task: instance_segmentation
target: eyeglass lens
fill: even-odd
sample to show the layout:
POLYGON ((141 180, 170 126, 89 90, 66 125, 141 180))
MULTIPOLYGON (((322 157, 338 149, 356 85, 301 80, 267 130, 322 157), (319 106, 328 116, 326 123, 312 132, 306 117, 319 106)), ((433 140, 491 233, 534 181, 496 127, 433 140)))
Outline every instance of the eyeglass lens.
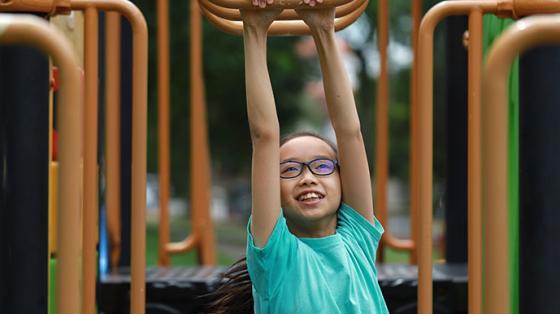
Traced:
POLYGON ((280 171, 281 177, 286 178, 290 178, 298 176, 303 172, 303 168, 306 164, 314 175, 328 175, 334 172, 335 167, 335 163, 331 160, 327 159, 318 159, 307 163, 292 161, 282 163, 280 171))

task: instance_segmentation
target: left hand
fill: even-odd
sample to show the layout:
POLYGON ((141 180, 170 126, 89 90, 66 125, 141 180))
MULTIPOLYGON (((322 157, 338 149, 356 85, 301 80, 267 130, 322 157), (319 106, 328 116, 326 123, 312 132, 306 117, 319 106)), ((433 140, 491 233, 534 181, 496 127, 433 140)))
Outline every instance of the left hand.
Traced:
POLYGON ((257 7, 264 8, 268 5, 273 4, 273 1, 275 0, 251 0, 253 6, 257 7))
POLYGON ((324 30, 329 31, 334 30, 335 8, 331 7, 331 8, 304 9, 295 10, 302 19, 310 28, 312 30, 324 30))
POLYGON ((313 7, 317 4, 319 4, 323 3, 323 0, 303 0, 303 2, 311 7, 313 7))

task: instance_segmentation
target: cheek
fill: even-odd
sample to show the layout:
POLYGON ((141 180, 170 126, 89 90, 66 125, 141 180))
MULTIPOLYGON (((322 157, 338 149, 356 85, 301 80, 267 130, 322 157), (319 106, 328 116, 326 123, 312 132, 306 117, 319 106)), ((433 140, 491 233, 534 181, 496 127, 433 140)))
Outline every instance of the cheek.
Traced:
POLYGON ((286 207, 285 206, 291 197, 291 189, 290 184, 286 181, 281 181, 280 187, 281 189, 280 194, 281 192, 281 203, 282 207, 286 207))

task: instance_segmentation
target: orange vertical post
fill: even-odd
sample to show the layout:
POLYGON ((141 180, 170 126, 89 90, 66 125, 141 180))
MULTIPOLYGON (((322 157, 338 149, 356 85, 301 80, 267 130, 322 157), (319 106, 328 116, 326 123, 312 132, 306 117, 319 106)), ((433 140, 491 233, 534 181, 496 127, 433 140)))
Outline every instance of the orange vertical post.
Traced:
POLYGON ((105 84, 105 114, 106 132, 105 136, 106 146, 106 200, 107 222, 110 245, 110 264, 113 271, 117 268, 119 262, 121 250, 121 221, 120 217, 121 199, 121 169, 120 158, 121 154, 120 141, 120 120, 121 116, 120 87, 120 78, 121 74, 120 67, 120 37, 121 33, 119 13, 113 12, 107 12, 105 22, 106 27, 105 38, 105 69, 106 73, 105 84))
POLYGON ((191 88, 191 202, 193 229, 198 237, 199 243, 199 262, 204 265, 211 265, 215 263, 214 237, 210 211, 210 191, 211 187, 210 176, 210 159, 208 143, 206 108, 204 94, 203 76, 202 67, 203 62, 202 55, 202 35, 200 9, 196 0, 190 0, 190 7, 191 31, 191 68, 190 72, 191 88))
POLYGON ((159 210, 160 214, 159 231, 158 264, 162 266, 168 266, 170 263, 169 254, 167 253, 166 246, 170 239, 169 221, 170 173, 170 117, 169 76, 169 8, 168 0, 158 0, 157 3, 157 55, 158 69, 157 73, 158 81, 157 89, 158 99, 158 150, 159 182, 159 210))
POLYGON ((483 28, 482 11, 475 8, 469 13, 469 18, 468 63, 468 238, 468 273, 469 277, 468 286, 469 314, 482 313, 482 225, 480 192, 481 180, 480 150, 481 146, 480 140, 481 116, 480 117, 482 56, 483 52, 482 44, 483 32, 483 28))
POLYGON ((380 260, 383 261, 383 251, 384 245, 400 250, 410 250, 414 247, 414 243, 409 240, 402 240, 395 237, 390 231, 388 220, 388 208, 387 193, 389 166, 389 162, 388 158, 389 152, 389 89, 388 56, 387 52, 389 33, 389 8, 387 0, 381 0, 378 4, 378 47, 380 54, 381 69, 378 84, 376 119, 376 127, 375 178, 376 182, 375 187, 375 196, 376 214, 386 230, 382 241, 382 248, 380 251, 380 260))
POLYGON ((84 145, 84 196, 83 237, 83 275, 82 286, 83 292, 82 313, 87 314, 93 313, 95 309, 96 252, 97 239, 98 197, 97 173, 98 167, 97 161, 98 123, 98 13, 94 7, 88 7, 85 11, 85 80, 84 145))
POLYGON ((145 314, 145 239, 146 235, 145 228, 146 193, 147 123, 147 79, 148 57, 148 36, 146 22, 140 10, 129 1, 121 0, 71 0, 70 7, 74 10, 84 10, 90 7, 105 11, 117 11, 129 20, 132 28, 132 40, 133 44, 132 51, 132 161, 132 171, 131 204, 132 211, 131 250, 131 289, 130 293, 131 305, 131 313, 138 314, 145 314))
POLYGON ((417 152, 417 134, 415 131, 417 123, 416 119, 418 103, 417 99, 418 51, 418 39, 419 29, 422 12, 422 0, 412 0, 412 41, 413 59, 411 71, 410 98, 411 109, 410 110, 410 155, 409 159, 410 171, 410 217, 411 239, 414 244, 410 257, 410 263, 417 264, 417 233, 418 205, 415 201, 417 192, 418 169, 416 156, 417 152))
POLYGON ((482 180, 482 207, 485 218, 485 238, 484 265, 487 276, 484 285, 484 307, 485 313, 511 313, 508 250, 508 227, 506 223, 508 214, 507 171, 507 128, 508 124, 507 89, 507 78, 514 58, 530 48, 544 44, 560 44, 560 20, 556 15, 529 17, 519 21, 508 28, 494 43, 488 54, 483 77, 482 134, 482 166, 485 175, 482 180))
MULTIPOLYGON (((376 127, 375 171, 375 200, 376 214, 384 228, 388 229, 387 187, 388 167, 388 152, 389 148, 388 139, 388 122, 389 82, 387 53, 388 37, 388 23, 389 13, 388 0, 379 0, 378 5, 378 28, 377 35, 378 47, 380 58, 380 73, 377 85, 376 127)), ((383 240, 379 256, 381 262, 384 258, 384 244, 387 240, 383 240)))
POLYGON ((418 94, 417 124, 414 132, 417 132, 417 138, 418 180, 415 198, 419 205, 418 254, 419 261, 418 290, 418 312, 424 314, 432 313, 433 308, 432 303, 433 296, 432 285, 432 195, 433 141, 433 34, 436 26, 444 17, 452 15, 465 15, 477 10, 481 13, 473 13, 472 23, 477 21, 478 14, 487 13, 497 13, 499 4, 495 1, 486 1, 476 0, 474 1, 445 1, 438 4, 428 11, 421 23, 419 36, 418 67, 418 94))
POLYGON ((69 314, 80 313, 80 239, 75 237, 80 231, 80 214, 81 210, 80 189, 80 151, 82 143, 81 110, 81 89, 77 58, 72 52, 71 46, 64 36, 50 27, 48 23, 38 18, 29 16, 2 14, 0 18, 0 42, 10 44, 29 44, 51 55, 54 64, 58 66, 60 75, 60 85, 57 111, 59 150, 58 154, 59 166, 59 180, 58 195, 59 203, 57 216, 60 228, 57 237, 58 260, 56 268, 56 312, 62 314, 69 314))

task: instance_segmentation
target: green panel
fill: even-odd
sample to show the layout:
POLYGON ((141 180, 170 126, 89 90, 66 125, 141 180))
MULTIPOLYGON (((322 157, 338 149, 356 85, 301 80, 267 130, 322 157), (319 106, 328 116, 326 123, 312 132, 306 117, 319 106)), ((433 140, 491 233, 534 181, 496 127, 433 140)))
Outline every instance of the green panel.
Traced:
MULTIPOLYGON (((510 288, 511 304, 512 314, 518 314, 519 312, 519 238, 519 170, 519 104, 518 89, 519 75, 518 58, 512 66, 509 78, 509 96, 508 131, 508 183, 509 231, 510 237, 509 242, 510 280, 511 284, 510 288)), ((489 50, 493 42, 513 21, 509 19, 500 19, 487 14, 484 18, 484 54, 489 50)))
POLYGON ((49 261, 49 281, 48 302, 48 314, 54 314, 55 312, 55 289, 56 285, 55 281, 56 275, 56 259, 52 257, 49 261))

